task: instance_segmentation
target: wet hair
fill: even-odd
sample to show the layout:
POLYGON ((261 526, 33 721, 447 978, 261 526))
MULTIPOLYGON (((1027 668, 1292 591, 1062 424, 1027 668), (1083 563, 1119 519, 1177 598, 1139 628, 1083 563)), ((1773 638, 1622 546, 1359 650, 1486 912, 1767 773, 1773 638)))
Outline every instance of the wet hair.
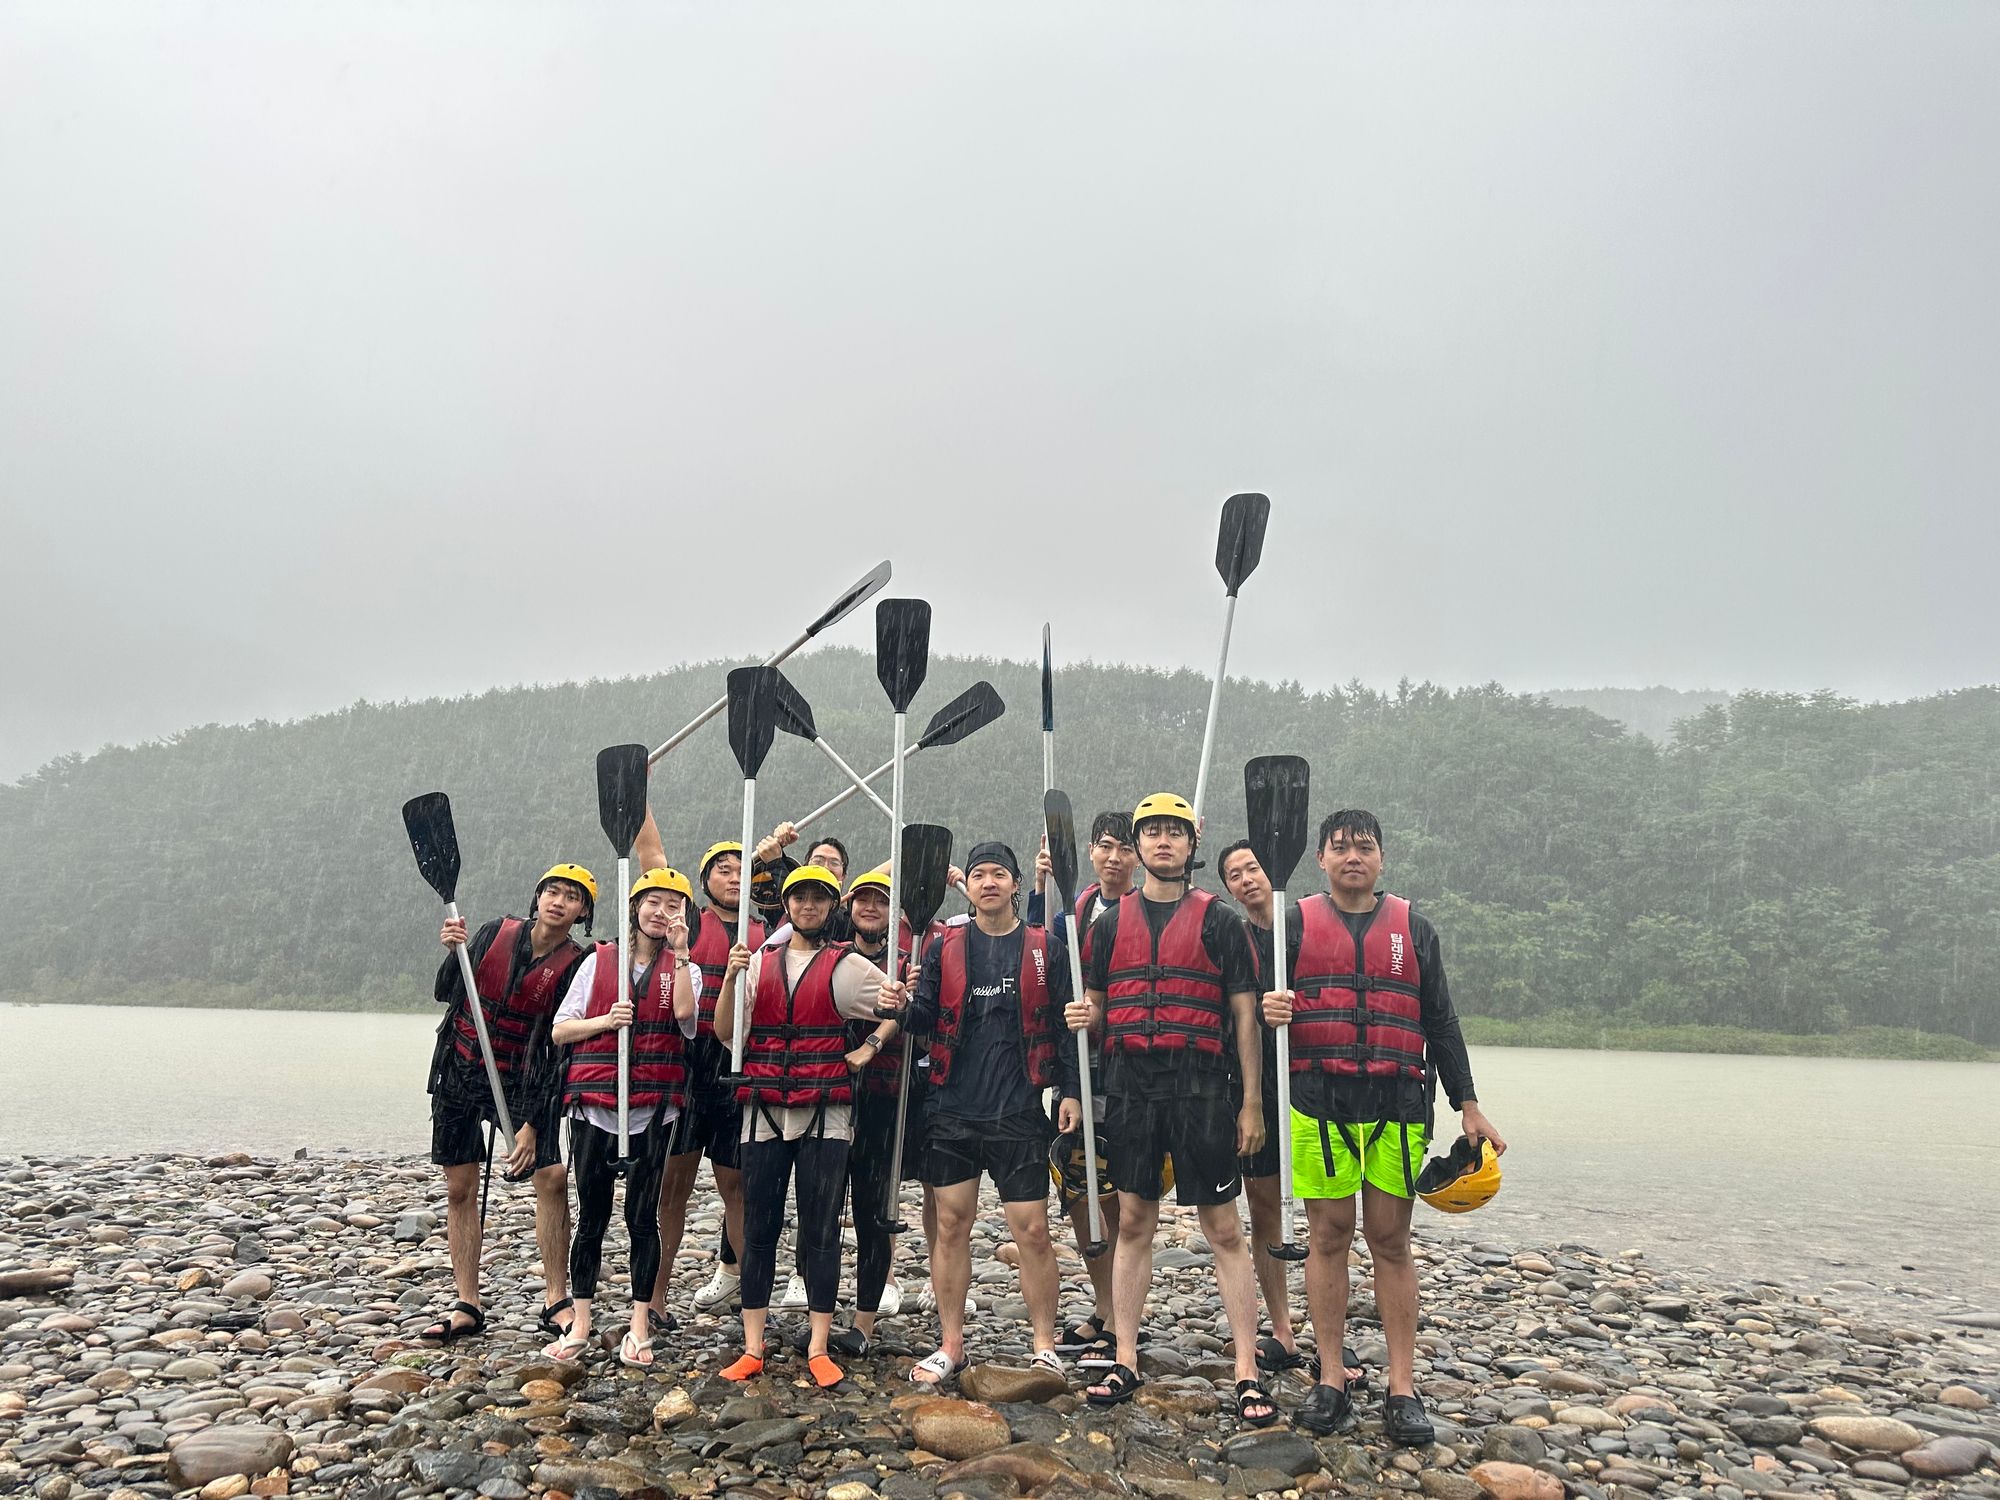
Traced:
POLYGON ((1224 874, 1229 858, 1239 852, 1251 852, 1254 858, 1256 851, 1248 839, 1240 839, 1224 847, 1216 858, 1215 868, 1219 874, 1224 874))
POLYGON ((1134 832, 1129 812, 1106 811, 1098 814, 1091 825, 1089 842, 1094 845, 1108 833, 1120 843, 1131 847, 1134 843, 1134 832))
POLYGON ((841 872, 843 876, 851 862, 847 848, 839 839, 831 837, 824 837, 815 840, 808 848, 808 863, 812 863, 811 853, 823 847, 832 849, 839 854, 841 862, 841 872))
POLYGON ((1373 839, 1379 849, 1387 849, 1380 823, 1372 813, 1356 809, 1342 809, 1329 814, 1320 825, 1317 849, 1324 850, 1337 834, 1346 834, 1351 838, 1366 836, 1373 839))

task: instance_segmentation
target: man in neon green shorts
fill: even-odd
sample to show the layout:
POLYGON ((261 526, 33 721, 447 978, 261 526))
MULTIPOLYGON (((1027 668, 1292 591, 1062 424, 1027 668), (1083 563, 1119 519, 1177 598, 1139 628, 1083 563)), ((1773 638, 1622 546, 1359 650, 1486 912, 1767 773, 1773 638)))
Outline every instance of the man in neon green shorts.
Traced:
POLYGON ((1289 1025, 1294 1184, 1306 1206, 1311 1242, 1306 1274, 1308 1308, 1322 1356, 1318 1384, 1293 1419, 1303 1430, 1324 1435, 1350 1426, 1353 1416, 1340 1361, 1348 1301, 1348 1258, 1359 1201, 1389 1353, 1388 1389, 1383 1408, 1384 1435, 1394 1443, 1417 1447, 1433 1441, 1433 1428, 1413 1387, 1417 1291, 1410 1239, 1415 1180, 1423 1165, 1436 1081, 1441 1079, 1465 1135, 1507 1149, 1477 1103, 1467 1053, 1448 991, 1436 930, 1404 900, 1376 889, 1383 862, 1383 833, 1373 814, 1353 809, 1334 812, 1320 826, 1318 856, 1330 893, 1302 899, 1288 937, 1290 990, 1266 993, 1261 1007, 1268 1026, 1289 1025))

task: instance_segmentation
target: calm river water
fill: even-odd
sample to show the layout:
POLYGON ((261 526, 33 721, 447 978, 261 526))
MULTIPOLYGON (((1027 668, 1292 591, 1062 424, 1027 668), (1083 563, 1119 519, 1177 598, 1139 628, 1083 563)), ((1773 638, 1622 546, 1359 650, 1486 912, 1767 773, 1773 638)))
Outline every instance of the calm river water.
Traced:
MULTIPOLYGON (((1509 1243, 1548 1245, 1574 1238, 1606 1251, 1642 1249, 1654 1264, 1824 1289, 1834 1282, 1867 1282, 1884 1297, 1932 1306, 1947 1300, 2000 1311, 2000 1131, 2000 1069, 1989 1065, 1475 1048, 1474 1069, 1488 1114, 1510 1142, 1504 1191, 1491 1207, 1452 1228, 1509 1243)), ((431 1016, 68 1006, 0 1006, 0 1157, 218 1150, 421 1153, 429 1148, 424 1086, 434 1020, 431 1016)), ((1443 1224, 1425 1209, 1419 1224, 1443 1224)))

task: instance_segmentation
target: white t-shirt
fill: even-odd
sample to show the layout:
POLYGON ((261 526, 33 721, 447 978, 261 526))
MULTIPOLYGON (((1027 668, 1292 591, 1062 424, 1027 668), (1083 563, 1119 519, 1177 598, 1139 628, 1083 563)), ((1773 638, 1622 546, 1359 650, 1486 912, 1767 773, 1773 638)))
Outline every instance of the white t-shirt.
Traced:
MULTIPOLYGON (((874 1010, 885 975, 873 962, 850 950, 843 954, 831 977, 835 1008, 844 1019, 868 1021, 877 1019, 874 1010)), ((797 1139, 815 1127, 816 1106, 802 1106, 786 1108, 754 1104, 744 1107, 740 1140, 797 1139)), ((851 1106, 828 1103, 824 1109, 823 1132, 828 1138, 852 1140, 851 1106)), ((751 956, 738 1003, 753 1004, 763 962, 769 949, 761 948, 751 956)), ((795 984, 820 950, 796 950, 787 945, 783 950, 791 983, 795 984)), ((746 1038, 754 1032, 754 1023, 746 1029, 746 1038)))
MULTIPOLYGON (((598 949, 593 946, 577 969, 555 1018, 556 1022, 585 1019, 593 985, 598 949)), ((628 1108, 628 1133, 633 1136, 643 1133, 658 1114, 664 1123, 672 1123, 680 1111, 672 1105, 658 1106, 633 1104, 628 1108)), ((617 1132, 617 1109, 572 1102, 565 1111, 569 1118, 583 1120, 610 1134, 617 1132)), ((699 966, 689 963, 689 976, 696 1004, 689 1017, 680 1023, 684 1037, 692 1040, 697 1033, 702 976, 699 966)), ((632 982, 635 989, 644 978, 646 966, 634 956, 632 982)), ((672 964, 673 955, 662 954, 662 962, 672 964)))

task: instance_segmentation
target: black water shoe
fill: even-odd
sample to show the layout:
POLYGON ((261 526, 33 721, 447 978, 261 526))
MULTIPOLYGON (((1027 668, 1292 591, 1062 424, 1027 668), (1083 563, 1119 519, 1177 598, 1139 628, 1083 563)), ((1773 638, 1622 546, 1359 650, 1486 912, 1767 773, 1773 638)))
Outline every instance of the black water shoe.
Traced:
POLYGON ((1427 1446, 1435 1442, 1435 1432, 1420 1399, 1415 1396, 1388 1395, 1383 1402, 1383 1429, 1385 1438, 1393 1444, 1409 1447, 1427 1446))

